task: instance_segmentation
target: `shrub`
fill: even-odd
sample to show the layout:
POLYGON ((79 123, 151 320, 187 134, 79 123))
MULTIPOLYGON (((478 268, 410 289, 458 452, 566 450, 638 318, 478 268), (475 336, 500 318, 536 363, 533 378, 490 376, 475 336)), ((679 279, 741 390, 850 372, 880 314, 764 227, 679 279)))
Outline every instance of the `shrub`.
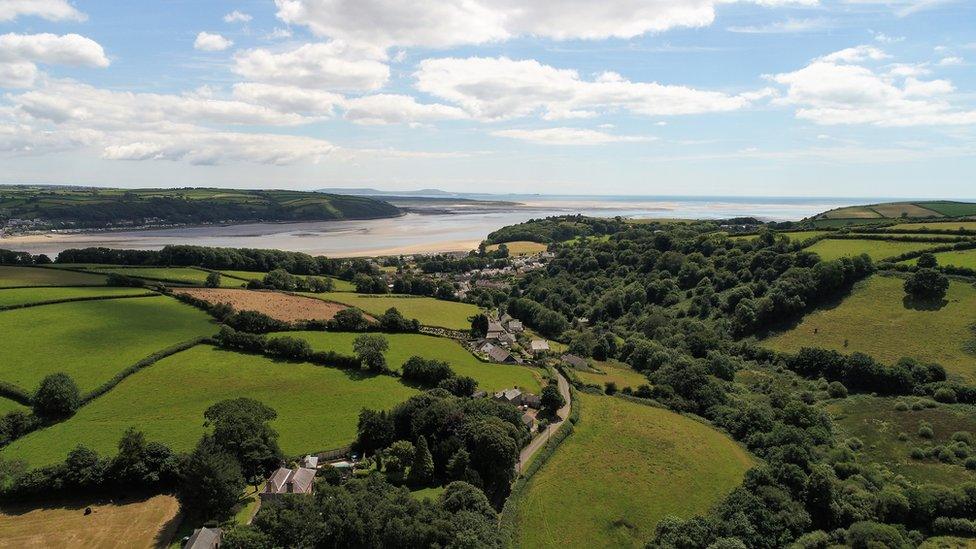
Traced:
POLYGON ((221 283, 221 274, 215 271, 211 271, 206 277, 205 286, 209 288, 216 288, 220 287, 221 283))
POLYGON ((895 406, 895 410, 898 411, 902 412, 907 411, 909 410, 909 406, 906 402, 900 401, 895 406))
POLYGON ((328 323, 328 328, 337 331, 344 331, 355 332, 364 331, 369 327, 369 323, 360 310, 353 308, 347 308, 339 311, 328 323))
POLYGON ((435 386, 445 380, 454 376, 454 373, 447 362, 436 360, 430 360, 417 356, 411 356, 403 365, 401 369, 401 374, 403 379, 416 382, 424 385, 435 386))
POLYGON ((952 434, 951 440, 958 442, 962 442, 970 446, 972 445, 972 434, 967 431, 957 431, 952 434))
POLYGON ((903 432, 899 432, 897 436, 898 440, 903 442, 908 440, 909 439, 909 435, 907 433, 903 432))
POLYGON ((271 356, 293 360, 304 360, 312 354, 312 349, 307 340, 286 336, 273 338, 268 340, 265 347, 265 352, 271 356))
POLYGON ((225 320, 226 324, 237 330, 253 333, 264 333, 287 330, 289 328, 288 324, 256 311, 241 311, 232 315, 225 320))
POLYGON ((948 277, 935 269, 929 268, 920 268, 905 281, 904 288, 905 292, 910 296, 918 299, 931 300, 941 299, 945 297, 949 286, 949 281, 948 277))
POLYGON ((969 470, 976 470, 976 457, 971 457, 967 459, 966 459, 964 463, 965 468, 969 470))
POLYGON ((913 459, 922 460, 926 458, 926 454, 925 450, 919 447, 916 447, 911 450, 910 455, 913 459))
POLYGON ((932 439, 934 437, 934 433, 932 428, 928 423, 924 423, 919 426, 917 434, 920 437, 928 439, 932 439))
POLYGON ((55 373, 47 376, 42 381, 32 400, 33 411, 37 416, 47 419, 58 419, 72 416, 80 405, 81 401, 79 389, 73 379, 65 373, 55 373))
POLYGON ((935 392, 934 397, 936 401, 944 403, 955 403, 957 399, 955 391, 947 387, 942 387, 935 392))
POLYGON ((617 386, 615 382, 610 381, 605 383, 605 394, 609 395, 613 395, 617 393, 617 386))
POLYGON ((476 380, 467 376, 452 376, 439 382, 438 388, 444 389, 456 396, 461 397, 471 397, 477 389, 478 384, 476 380))
POLYGON ((829 396, 832 398, 844 398, 848 396, 848 391, 846 387, 841 383, 836 381, 829 383, 827 391, 829 396))

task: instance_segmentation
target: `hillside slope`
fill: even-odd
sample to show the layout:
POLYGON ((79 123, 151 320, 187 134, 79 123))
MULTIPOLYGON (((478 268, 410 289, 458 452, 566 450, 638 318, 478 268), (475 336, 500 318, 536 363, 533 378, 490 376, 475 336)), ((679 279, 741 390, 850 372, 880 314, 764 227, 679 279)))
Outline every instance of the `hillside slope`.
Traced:
POLYGON ((168 189, 125 189, 66 187, 15 186, 0 189, 0 225, 13 229, 82 228, 103 228, 125 226, 277 221, 319 221, 392 217, 400 214, 400 210, 387 202, 371 198, 298 191, 274 191, 192 188, 168 189))

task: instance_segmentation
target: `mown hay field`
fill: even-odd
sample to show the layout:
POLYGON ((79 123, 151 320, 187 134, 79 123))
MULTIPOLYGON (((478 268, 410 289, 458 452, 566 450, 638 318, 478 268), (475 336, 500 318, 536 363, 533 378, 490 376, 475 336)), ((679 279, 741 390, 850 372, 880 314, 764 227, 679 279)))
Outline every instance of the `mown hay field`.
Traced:
POLYGON ((875 262, 909 252, 924 250, 939 245, 935 243, 913 242, 902 242, 881 240, 859 239, 824 239, 804 249, 807 251, 817 253, 821 259, 827 261, 839 259, 843 257, 852 257, 866 253, 875 262))
MULTIPOLYGON (((259 281, 264 279, 267 274, 266 272, 230 270, 222 270, 220 272, 230 278, 239 279, 243 284, 247 281, 255 280, 259 281)), ((355 292, 355 287, 351 282, 332 277, 322 276, 314 276, 311 278, 332 279, 335 291, 346 292, 355 292)), ((304 278, 304 275, 296 275, 304 278)))
POLYGON ((271 291, 260 291, 226 288, 182 288, 174 290, 174 293, 183 294, 215 304, 220 303, 229 305, 237 311, 256 311, 286 322, 305 320, 331 320, 338 311, 348 308, 339 304, 312 298, 271 291))
POLYGON ((83 407, 69 420, 30 434, 14 442, 0 453, 4 459, 23 458, 34 467, 59 462, 78 444, 85 444, 104 455, 114 455, 119 438, 129 426, 145 431, 148 440, 163 442, 178 451, 190 451, 205 431, 203 413, 209 406, 222 400, 247 396, 273 407, 279 415, 272 425, 280 434, 279 443, 285 453, 292 456, 339 447, 350 443, 355 438, 359 411, 363 408, 388 409, 418 392, 392 376, 373 376, 357 371, 347 371, 303 363, 277 362, 262 356, 240 354, 202 345, 166 358, 128 377, 111 391, 83 407))
POLYGON ((586 383, 598 385, 599 387, 603 388, 607 382, 614 382, 619 390, 628 387, 635 389, 641 385, 649 385, 650 383, 647 377, 641 373, 634 370, 625 364, 615 361, 593 361, 592 365, 597 369, 602 370, 603 373, 592 372, 576 370, 572 370, 580 380, 586 383))
MULTIPOLYGON (((456 375, 469 376, 477 380, 481 389, 488 391, 495 391, 516 386, 537 394, 541 391, 540 372, 536 368, 506 364, 497 364, 481 362, 454 340, 418 334, 381 334, 389 343, 390 348, 386 355, 388 366, 397 370, 412 356, 447 361, 456 375)), ((315 351, 333 350, 345 354, 353 354, 353 340, 361 334, 330 332, 287 332, 279 335, 298 337, 307 340, 315 351)))
POLYGON ((971 328, 976 321, 976 289, 973 285, 955 281, 951 282, 944 307, 934 310, 910 308, 906 302, 902 279, 877 275, 855 285, 853 292, 836 307, 818 310, 809 314, 794 328, 764 340, 762 344, 774 350, 793 353, 804 347, 819 347, 847 353, 862 352, 891 365, 904 356, 942 364, 950 374, 971 382, 976 381, 976 357, 965 350, 966 345, 976 338, 971 328))
POLYGON ((461 330, 466 330, 470 328, 469 318, 479 313, 480 309, 475 305, 426 297, 399 295, 369 295, 344 292, 331 292, 322 294, 304 293, 302 295, 328 300, 358 308, 365 312, 375 316, 381 315, 392 306, 398 309, 406 318, 419 320, 422 325, 461 330))
POLYGON ((107 277, 100 275, 46 268, 10 266, 0 266, 0 288, 5 288, 35 286, 91 286, 104 285, 107 277))
POLYGON ((87 501, 79 500, 47 504, 43 506, 31 505, 5 506, 0 509, 0 548, 70 548, 75 547, 98 548, 165 547, 176 530, 179 511, 179 504, 174 496, 159 495, 141 500, 105 501, 87 501), (92 508, 92 514, 85 515, 86 507, 92 508))
MULTIPOLYGON (((511 256, 517 256, 532 255, 544 252, 548 249, 546 244, 529 241, 513 241, 504 243, 508 249, 511 256)), ((487 251, 495 251, 499 248, 500 244, 494 244, 487 247, 487 251)))
POLYGON ((965 469, 960 458, 955 464, 943 463, 936 459, 917 460, 910 457, 912 449, 947 444, 955 432, 964 431, 976 434, 976 408, 971 406, 940 404, 935 407, 916 410, 910 406, 918 400, 911 397, 894 397, 882 398, 865 395, 857 395, 841 400, 830 402, 827 406, 839 430, 839 439, 855 437, 864 443, 858 451, 869 461, 882 464, 894 473, 902 475, 918 483, 933 483, 951 485, 976 480, 976 474, 965 469), (917 435, 922 420, 930 424, 934 435, 930 440, 917 435), (908 410, 900 411, 895 409, 899 402, 908 406, 908 410))
POLYGON ((0 333, 4 334, 4 343, 0 348, 0 379, 32 392, 46 375, 64 371, 75 380, 82 392, 90 391, 110 379, 118 372, 152 354, 181 342, 216 333, 218 328, 205 313, 168 296, 134 298, 53 304, 0 312, 0 333))
POLYGON ((138 288, 89 287, 39 287, 35 288, 24 288, 0 289, 0 307, 5 307, 70 299, 103 298, 109 298, 150 294, 149 290, 138 288))
POLYGON ((740 483, 746 471, 754 462, 746 451, 725 435, 701 423, 669 411, 615 398, 581 393, 582 417, 576 428, 528 483, 517 511, 518 533, 517 545, 523 547, 642 547, 653 535, 656 524, 668 514, 685 518, 705 512, 740 483))

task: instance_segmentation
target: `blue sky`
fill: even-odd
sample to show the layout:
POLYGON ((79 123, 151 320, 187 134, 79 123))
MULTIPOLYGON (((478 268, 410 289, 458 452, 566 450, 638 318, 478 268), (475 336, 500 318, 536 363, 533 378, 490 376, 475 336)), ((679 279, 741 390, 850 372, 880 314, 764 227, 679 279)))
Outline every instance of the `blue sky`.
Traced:
POLYGON ((976 4, 960 0, 561 0, 414 0, 89 1, 7 0, 0 3, 0 159, 3 183, 61 183, 132 186, 213 186, 259 188, 375 187, 385 189, 441 188, 454 191, 585 194, 837 196, 976 198, 976 4))

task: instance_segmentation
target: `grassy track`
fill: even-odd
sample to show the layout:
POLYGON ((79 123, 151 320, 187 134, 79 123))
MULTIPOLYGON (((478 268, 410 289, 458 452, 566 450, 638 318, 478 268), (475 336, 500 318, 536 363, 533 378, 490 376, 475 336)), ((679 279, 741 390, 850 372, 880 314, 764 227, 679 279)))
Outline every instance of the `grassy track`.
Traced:
POLYGON ((0 288, 31 286, 78 286, 87 285, 96 286, 105 284, 106 277, 99 275, 43 268, 8 266, 0 266, 0 288))
POLYGON ((915 460, 910 457, 912 448, 946 444, 956 431, 976 432, 976 407, 961 405, 945 405, 917 410, 896 411, 895 407, 898 402, 911 403, 914 399, 909 397, 885 398, 857 395, 839 401, 831 402, 827 407, 834 418, 841 433, 841 438, 856 437, 864 443, 861 450, 868 461, 881 463, 894 473, 902 475, 916 482, 951 485, 974 480, 974 474, 966 470, 961 463, 945 464, 935 459, 915 460), (920 421, 925 421, 931 424, 934 434, 933 439, 925 439, 917 435, 920 421), (905 440, 899 440, 899 434, 904 434, 905 440))
POLYGON ((634 370, 625 364, 614 361, 605 361, 592 363, 596 368, 605 372, 603 374, 591 372, 573 370, 576 375, 584 382, 598 385, 602 388, 606 382, 615 382, 619 390, 628 387, 635 389, 639 386, 650 383, 646 376, 634 370))
POLYGON ((163 547, 174 532, 179 508, 178 500, 168 495, 158 495, 148 499, 106 502, 83 500, 49 503, 44 506, 19 505, 0 508, 0 548, 54 548, 83 547, 95 548, 112 547, 163 547), (83 511, 90 506, 94 512, 86 516, 83 511))
POLYGON ((905 356, 941 363, 948 372, 971 382, 976 381, 976 357, 966 352, 963 347, 976 336, 970 328, 976 321, 976 289, 970 284, 951 281, 946 306, 938 310, 920 310, 908 308, 904 302, 903 280, 892 277, 875 276, 857 284, 853 293, 835 308, 816 311, 806 316, 800 324, 793 329, 765 340, 764 345, 777 351, 795 352, 804 347, 820 347, 848 353, 857 351, 866 353, 886 363, 893 363, 905 356))
MULTIPOLYGON (((530 367, 502 364, 492 364, 481 362, 456 342, 449 339, 417 334, 383 334, 391 346, 386 355, 388 363, 393 368, 397 369, 412 356, 417 355, 425 358, 448 361, 456 374, 471 377, 478 380, 480 389, 492 391, 514 386, 518 386, 535 393, 541 390, 538 371, 530 367)), ((353 354, 353 340, 360 334, 350 333, 320 332, 292 332, 284 334, 304 338, 317 350, 333 350, 347 354, 353 354)))
MULTIPOLYGON (((225 270, 220 272, 226 276, 248 281, 251 280, 262 280, 267 273, 254 271, 245 271, 225 270)), ((355 292, 355 286, 350 282, 332 277, 320 276, 316 276, 312 278, 319 278, 332 279, 335 291, 344 292, 355 292)))
POLYGON ((115 297, 147 294, 148 290, 140 288, 127 288, 93 287, 89 288, 75 287, 49 287, 47 288, 25 288, 0 290, 0 307, 44 302, 58 300, 97 297, 115 297))
POLYGON ((481 311, 477 306, 464 303, 448 301, 427 297, 392 295, 375 296, 341 292, 331 292, 320 294, 307 293, 302 295, 333 301, 358 308, 372 315, 381 315, 391 307, 397 308, 405 317, 418 319, 423 325, 462 330, 470 328, 469 318, 481 311))
POLYGON ((808 251, 817 253, 823 261, 834 260, 844 257, 852 257, 862 254, 868 254, 872 260, 877 261, 909 252, 927 249, 937 245, 921 242, 902 242, 878 240, 824 239, 805 249, 808 251))
POLYGON ((363 407, 390 408, 417 392, 391 376, 374 376, 300 363, 276 362, 261 356, 239 354, 201 345, 162 360, 122 381, 116 388, 82 408, 72 419, 18 439, 0 453, 5 458, 24 458, 34 467, 62 460, 72 448, 83 443, 106 455, 114 454, 118 440, 129 425, 145 431, 148 439, 162 442, 179 451, 191 450, 204 431, 202 414, 207 407, 220 400, 245 396, 262 401, 277 410, 278 416, 273 425, 280 435, 279 443, 286 454, 293 455, 339 447, 355 439, 358 414, 363 407))
MULTIPOLYGON (((545 244, 529 241, 514 241, 505 243, 511 256, 531 255, 541 253, 547 251, 547 245, 545 244)), ((498 249, 500 244, 487 246, 487 251, 494 251, 498 249)))
POLYGON ((518 547, 639 547, 652 537, 656 523, 669 514, 686 518, 706 511, 738 484, 753 461, 746 451, 724 435, 700 423, 671 412, 618 399, 581 393, 582 415, 576 429, 528 484, 518 511, 518 547))
POLYGON ((106 300, 56 304, 0 312, 0 333, 4 334, 4 343, 0 348, 0 379, 32 391, 46 375, 57 372, 66 372, 73 378, 83 392, 91 390, 109 379, 119 371, 147 356, 177 343, 216 332, 217 328, 205 313, 165 296, 131 299, 106 300))

